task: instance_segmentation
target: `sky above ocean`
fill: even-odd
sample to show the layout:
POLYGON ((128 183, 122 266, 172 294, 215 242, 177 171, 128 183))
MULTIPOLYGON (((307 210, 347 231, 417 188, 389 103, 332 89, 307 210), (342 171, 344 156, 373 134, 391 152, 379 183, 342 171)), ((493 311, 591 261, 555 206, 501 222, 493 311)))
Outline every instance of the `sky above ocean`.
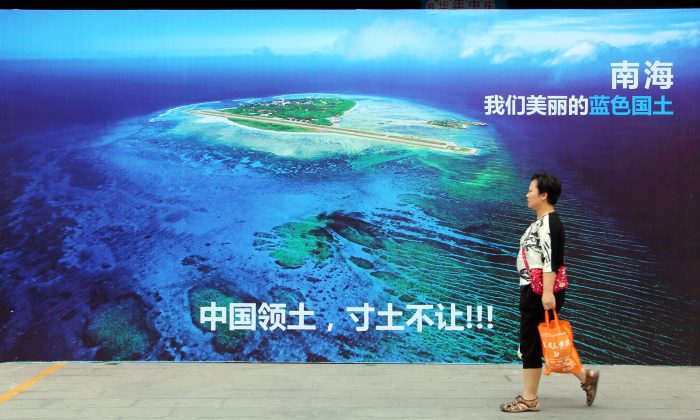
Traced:
POLYGON ((547 67, 589 62, 620 49, 646 48, 659 51, 697 45, 700 38, 700 10, 547 10, 480 11, 460 10, 431 11, 423 10, 279 10, 261 11, 233 10, 187 11, 164 10, 120 11, 54 11, 0 10, 0 59, 100 59, 104 58, 242 56, 266 54, 285 56, 310 56, 317 55, 354 60, 380 60, 403 57, 431 61, 459 61, 497 64, 516 63, 547 67))

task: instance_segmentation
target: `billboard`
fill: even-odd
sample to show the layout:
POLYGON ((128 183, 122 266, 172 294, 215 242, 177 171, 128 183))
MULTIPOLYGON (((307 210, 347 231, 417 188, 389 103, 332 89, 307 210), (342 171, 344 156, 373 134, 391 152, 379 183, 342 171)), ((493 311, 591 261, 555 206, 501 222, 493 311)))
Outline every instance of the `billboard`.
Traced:
POLYGON ((698 73, 700 12, 689 10, 491 11, 8 11, 0 11, 0 361, 109 360, 491 363, 517 363, 518 277, 515 264, 519 238, 535 217, 524 201, 531 174, 544 171, 557 175, 564 187, 557 207, 566 231, 566 258, 571 284, 562 316, 572 323, 583 363, 698 365, 698 213, 698 73))

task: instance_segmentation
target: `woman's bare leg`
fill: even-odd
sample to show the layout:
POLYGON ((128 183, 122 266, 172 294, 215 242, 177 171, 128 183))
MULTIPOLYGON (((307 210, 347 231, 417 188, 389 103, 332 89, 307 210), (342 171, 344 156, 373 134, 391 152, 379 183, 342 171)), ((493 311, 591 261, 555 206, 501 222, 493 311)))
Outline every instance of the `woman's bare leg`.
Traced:
POLYGON ((538 391, 540 380, 542 373, 542 368, 529 368, 523 369, 524 377, 524 389, 523 398, 527 400, 535 400, 538 396, 538 391))

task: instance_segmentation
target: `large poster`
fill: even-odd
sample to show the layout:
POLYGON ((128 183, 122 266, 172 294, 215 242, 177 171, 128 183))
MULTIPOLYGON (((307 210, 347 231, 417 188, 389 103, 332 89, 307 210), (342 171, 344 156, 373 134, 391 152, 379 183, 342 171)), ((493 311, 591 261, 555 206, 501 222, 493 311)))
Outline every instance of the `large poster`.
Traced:
POLYGON ((584 363, 698 365, 699 182, 698 111, 700 12, 689 10, 525 11, 0 11, 0 361, 94 360, 499 363, 517 362, 519 276, 515 264, 519 238, 535 217, 524 201, 532 173, 545 171, 562 180, 563 193, 556 206, 566 230, 566 261, 571 282, 562 316, 573 324, 576 344, 584 363))

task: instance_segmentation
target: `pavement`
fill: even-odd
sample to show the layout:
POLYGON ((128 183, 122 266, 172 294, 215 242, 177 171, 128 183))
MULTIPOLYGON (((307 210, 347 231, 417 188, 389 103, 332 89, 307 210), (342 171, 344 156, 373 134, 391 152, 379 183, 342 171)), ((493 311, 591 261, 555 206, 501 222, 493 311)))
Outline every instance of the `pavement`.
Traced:
POLYGON ((585 395, 574 376, 557 374, 543 377, 540 387, 541 412, 511 414, 500 412, 499 406, 521 392, 522 374, 520 365, 400 364, 305 364, 283 363, 130 362, 13 363, 0 363, 0 419, 150 419, 155 418, 204 419, 471 419, 539 418, 556 419, 699 419, 700 367, 638 366, 585 366, 601 370, 598 394, 593 407, 586 406, 585 395))

